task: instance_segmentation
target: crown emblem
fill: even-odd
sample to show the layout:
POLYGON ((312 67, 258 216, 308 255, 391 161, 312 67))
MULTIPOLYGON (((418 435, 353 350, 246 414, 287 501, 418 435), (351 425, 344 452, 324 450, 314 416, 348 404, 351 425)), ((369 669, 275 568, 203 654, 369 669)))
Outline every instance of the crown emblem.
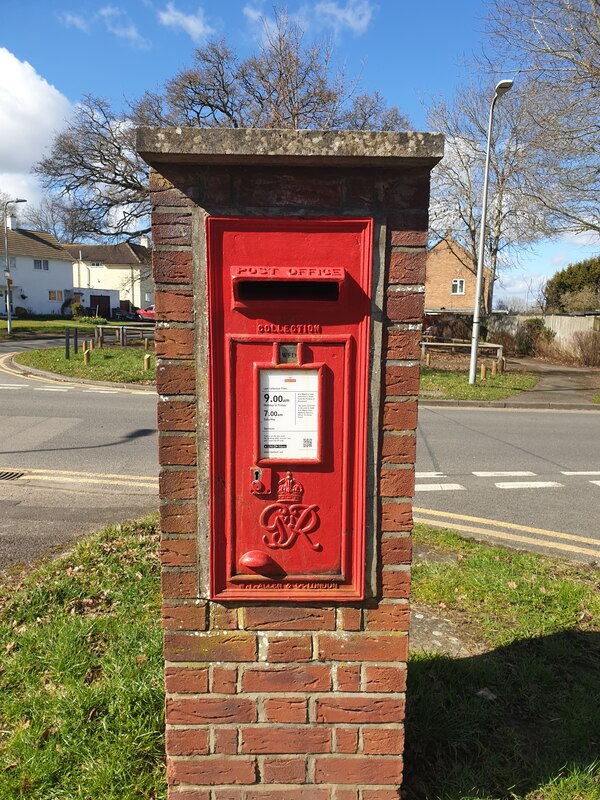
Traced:
POLYGON ((304 492, 304 488, 302 484, 294 479, 292 473, 288 472, 285 477, 278 482, 277 497, 280 502, 300 503, 304 492))

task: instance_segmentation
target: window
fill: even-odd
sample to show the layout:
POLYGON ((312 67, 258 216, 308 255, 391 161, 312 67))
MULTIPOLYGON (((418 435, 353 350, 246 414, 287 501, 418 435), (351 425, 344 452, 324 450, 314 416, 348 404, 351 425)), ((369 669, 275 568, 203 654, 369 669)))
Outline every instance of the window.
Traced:
MULTIPOLYGON (((13 271, 16 267, 16 257, 10 256, 9 255, 8 262, 8 268, 13 271)), ((0 266, 2 266, 5 270, 6 268, 6 261, 5 257, 1 263, 0 261, 0 266)))
POLYGON ((465 279, 456 278, 452 280, 451 293, 454 295, 465 295, 465 279))
POLYGON ((147 304, 151 304, 153 301, 153 294, 150 292, 146 292, 144 295, 144 302, 147 304))
POLYGON ((43 260, 39 259, 34 259, 34 269, 37 270, 43 270, 48 271, 49 267, 49 263, 48 260, 44 259, 43 260))
POLYGON ((57 290, 50 290, 49 293, 49 300, 52 301, 58 301, 62 302, 63 300, 63 291, 57 290))
POLYGON ((103 263, 98 261, 92 261, 90 264, 91 267, 102 267, 103 265, 103 263))

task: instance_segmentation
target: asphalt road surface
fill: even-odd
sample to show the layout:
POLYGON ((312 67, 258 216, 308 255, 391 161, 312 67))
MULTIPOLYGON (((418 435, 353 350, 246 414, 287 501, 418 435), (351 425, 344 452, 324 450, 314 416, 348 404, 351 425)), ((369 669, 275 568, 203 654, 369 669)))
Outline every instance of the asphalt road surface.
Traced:
POLYGON ((586 560, 600 560, 600 414, 592 412, 431 407, 420 407, 416 470, 415 519, 508 546, 586 560))
POLYGON ((75 539, 106 524, 142 516, 158 508, 156 398, 155 392, 53 382, 11 373, 4 364, 5 357, 0 357, 0 571, 16 563, 34 561, 37 557, 62 549, 75 539))

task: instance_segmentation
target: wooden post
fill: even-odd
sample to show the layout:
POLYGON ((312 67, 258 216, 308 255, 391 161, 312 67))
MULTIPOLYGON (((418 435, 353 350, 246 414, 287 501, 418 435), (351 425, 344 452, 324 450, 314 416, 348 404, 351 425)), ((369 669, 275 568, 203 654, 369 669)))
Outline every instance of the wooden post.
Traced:
POLYGON ((483 382, 486 378, 486 368, 485 364, 482 363, 481 365, 480 374, 481 379, 483 382))
POLYGON ((144 354, 144 371, 148 371, 150 368, 151 355, 150 354, 146 354, 145 356, 144 354))
POLYGON ((144 336, 143 340, 144 346, 144 351, 147 352, 148 352, 149 346, 149 338, 145 336, 144 336))
POLYGON ((100 348, 103 348, 104 344, 104 330, 101 326, 99 329, 99 336, 98 343, 100 348))
POLYGON ((88 349, 84 349, 83 354, 83 361, 85 365, 89 365, 90 361, 90 350, 88 349))
POLYGON ((73 347, 74 353, 77 354, 78 352, 78 328, 76 327, 74 328, 73 347))
POLYGON ((70 328, 65 328, 65 358, 66 360, 70 360, 70 328))
POLYGON ((492 364, 492 368, 491 370, 492 376, 496 376, 498 371, 498 366, 497 361, 493 361, 492 364))
POLYGON ((431 354, 428 352, 427 351, 425 358, 425 363, 427 367, 429 367, 431 362, 431 354))

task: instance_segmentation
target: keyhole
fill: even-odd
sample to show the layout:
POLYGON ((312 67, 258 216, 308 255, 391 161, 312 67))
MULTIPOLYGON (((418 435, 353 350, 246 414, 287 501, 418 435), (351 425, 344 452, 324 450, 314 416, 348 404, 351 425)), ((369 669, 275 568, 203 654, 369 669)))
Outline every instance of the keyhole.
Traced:
POLYGON ((262 470, 258 469, 255 469, 253 473, 254 481, 259 481, 261 478, 262 474, 262 470))

